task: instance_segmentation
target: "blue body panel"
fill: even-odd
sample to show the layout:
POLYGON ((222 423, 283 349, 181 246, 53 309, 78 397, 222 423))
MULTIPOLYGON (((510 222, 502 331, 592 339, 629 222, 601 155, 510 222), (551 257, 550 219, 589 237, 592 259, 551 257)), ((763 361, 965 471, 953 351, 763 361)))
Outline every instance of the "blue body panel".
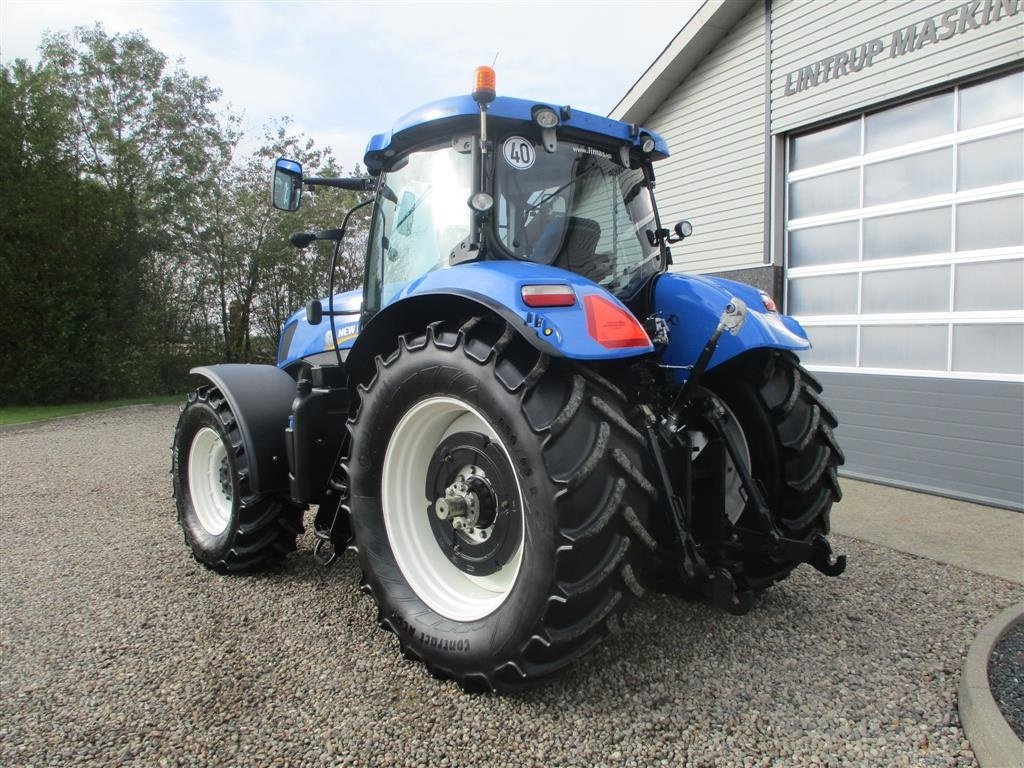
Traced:
POLYGON ((677 383, 684 382, 716 326, 724 308, 734 296, 744 301, 748 308, 747 319, 738 335, 723 334, 709 364, 709 369, 719 365, 750 349, 771 348, 798 351, 811 348, 804 329, 793 318, 765 310, 759 291, 751 286, 722 278, 668 273, 660 276, 655 287, 655 305, 657 313, 670 323, 670 343, 661 356, 662 364, 680 367, 673 371, 677 383))
POLYGON ((389 306, 414 296, 444 294, 457 294, 491 305, 497 304, 522 321, 521 331, 526 334, 533 334, 554 352, 568 358, 580 360, 602 360, 632 357, 653 351, 653 345, 615 349, 604 347, 589 335, 583 302, 586 295, 599 295, 628 312, 619 300, 600 286, 584 277, 556 267, 517 261, 490 261, 463 264, 455 268, 433 271, 403 287, 388 302, 389 306), (555 283, 571 285, 577 297, 576 305, 569 307, 530 308, 522 301, 521 290, 523 286, 555 283))
MULTIPOLYGON (((629 312, 614 296, 592 281, 560 268, 519 261, 492 261, 461 265, 456 268, 437 270, 403 286, 396 286, 390 291, 385 288, 386 306, 395 305, 408 298, 427 295, 459 295, 491 306, 500 305, 506 317, 516 317, 522 324, 520 330, 525 334, 533 334, 555 354, 578 360, 602 360, 632 357, 653 351, 653 345, 615 349, 602 346, 589 335, 583 301, 586 295, 599 295, 629 312), (570 307, 530 308, 523 303, 521 293, 522 286, 554 283, 569 284, 576 293, 577 303, 570 307)), ((300 359, 331 350, 330 326, 327 317, 317 326, 308 325, 304 309, 287 320, 281 335, 282 343, 289 339, 288 350, 278 350, 278 367, 284 367, 300 359), (289 330, 294 324, 296 330, 289 336, 289 330)), ((334 308, 352 311, 336 318, 339 349, 350 349, 357 340, 361 294, 359 290, 337 295, 334 308)))
MULTIPOLYGON (((582 298, 590 294, 600 295, 626 310, 620 301, 592 281, 560 268, 519 261, 496 261, 464 264, 456 268, 434 271, 408 284, 385 290, 386 307, 417 295, 461 295, 489 305, 498 304, 522 322, 521 330, 548 345, 553 353, 576 360, 605 360, 638 356, 653 351, 653 346, 613 349, 605 348, 589 336, 582 298), (573 307, 529 308, 522 302, 521 289, 524 285, 562 283, 572 286, 578 298, 573 307)), ((806 333, 795 319, 765 310, 758 290, 748 285, 720 278, 669 273, 659 276, 655 289, 655 311, 670 323, 670 342, 659 361, 675 368, 674 379, 682 384, 714 329, 725 306, 735 295, 748 305, 747 319, 738 336, 723 334, 708 368, 713 368, 752 348, 772 348, 799 351, 811 348, 806 333)), ((302 309, 286 321, 281 338, 289 341, 288 350, 279 349, 279 368, 331 349, 331 333, 327 315, 319 325, 310 326, 302 309), (289 336, 288 329, 294 325, 296 330, 289 336)), ((361 289, 335 295, 336 323, 339 349, 348 350, 357 342, 362 298, 361 289)))
MULTIPOLYGON (((398 119, 389 133, 373 135, 367 146, 364 159, 367 169, 375 173, 380 171, 386 158, 404 149, 402 139, 425 129, 442 133, 446 121, 479 115, 480 107, 470 95, 463 95, 440 100, 422 106, 398 119)), ((639 147, 648 136, 654 140, 655 147, 651 155, 655 160, 669 156, 667 143, 660 135, 645 129, 635 129, 632 124, 571 108, 569 118, 562 120, 560 127, 584 132, 619 143, 639 147)), ((543 102, 499 96, 490 105, 487 111, 489 117, 532 122, 534 110, 538 107, 548 107, 561 114, 563 106, 543 102)))
MULTIPOLYGON (((311 325, 307 322, 305 309, 298 311, 288 319, 282 329, 277 358, 279 367, 284 367, 300 359, 332 349, 332 342, 330 318, 327 316, 328 302, 326 298, 321 300, 324 312, 324 317, 319 325, 311 325), (283 349, 286 341, 288 348, 283 349)), ((349 349, 354 342, 357 334, 362 302, 362 288, 334 295, 334 311, 345 313, 334 317, 339 349, 349 349)))

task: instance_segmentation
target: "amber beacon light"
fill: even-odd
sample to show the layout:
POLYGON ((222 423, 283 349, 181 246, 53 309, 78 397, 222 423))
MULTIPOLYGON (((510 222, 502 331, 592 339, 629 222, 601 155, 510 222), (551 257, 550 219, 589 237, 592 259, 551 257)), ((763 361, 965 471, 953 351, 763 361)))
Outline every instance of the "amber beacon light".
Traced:
POLYGON ((475 69, 474 80, 473 99, 479 103, 486 104, 494 100, 496 96, 496 77, 495 72, 490 66, 480 66, 475 69))

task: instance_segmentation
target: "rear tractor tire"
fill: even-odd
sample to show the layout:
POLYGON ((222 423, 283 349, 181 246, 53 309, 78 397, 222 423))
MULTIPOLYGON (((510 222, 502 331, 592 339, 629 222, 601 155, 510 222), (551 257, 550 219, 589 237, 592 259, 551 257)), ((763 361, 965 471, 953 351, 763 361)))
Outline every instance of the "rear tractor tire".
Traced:
MULTIPOLYGON (((760 483, 774 521, 784 536, 807 541, 829 532, 831 506, 842 498, 836 470, 845 460, 832 431, 839 425, 834 413, 821 398, 822 387, 791 352, 761 351, 745 355, 709 372, 704 385, 726 405, 730 422, 739 427, 741 447, 750 456, 752 477, 760 483)), ((797 564, 769 557, 752 555, 743 558, 734 573, 738 586, 742 589, 762 590, 787 577, 797 564)), ((744 512, 742 499, 726 503, 726 513, 746 527, 758 527, 749 510, 744 512)), ((695 485, 695 495, 710 492, 695 485)))
POLYGON ((179 522, 187 545, 197 560, 209 568, 222 572, 249 571, 277 564, 296 548, 296 538, 303 530, 303 507, 278 497, 252 493, 249 480, 249 465, 235 417, 222 393, 214 386, 204 386, 190 393, 179 417, 172 448, 173 460, 172 466, 173 488, 179 522))
POLYGON ((630 598, 643 592, 636 578, 639 564, 655 544, 646 526, 656 491, 644 475, 645 449, 641 434, 627 421, 625 397, 615 387, 592 372, 540 354, 503 321, 476 318, 464 323, 435 323, 415 337, 404 337, 386 361, 378 357, 375 377, 360 389, 360 409, 349 423, 353 448, 347 465, 352 489, 352 531, 364 577, 362 587, 377 602, 379 626, 396 634, 405 657, 423 662, 434 676, 455 679, 465 690, 513 690, 546 679, 591 649, 618 625, 630 598))

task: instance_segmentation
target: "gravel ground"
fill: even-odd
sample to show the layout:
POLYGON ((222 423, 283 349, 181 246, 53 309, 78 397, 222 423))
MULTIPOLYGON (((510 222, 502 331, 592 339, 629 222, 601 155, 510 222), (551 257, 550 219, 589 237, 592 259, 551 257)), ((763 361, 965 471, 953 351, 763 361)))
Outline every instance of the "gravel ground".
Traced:
POLYGON ((309 536, 279 572, 256 577, 223 577, 204 570, 188 557, 174 521, 168 472, 174 407, 138 407, 0 433, 0 765, 288 765, 575 766, 976 765, 956 716, 956 685, 967 647, 985 621, 1021 597, 1015 585, 838 536, 836 548, 851 555, 848 573, 831 581, 804 567, 765 597, 753 613, 740 618, 657 594, 641 600, 630 626, 551 685, 516 697, 463 695, 453 683, 431 680, 419 665, 400 659, 394 639, 376 629, 371 601, 356 591, 357 569, 350 554, 328 571, 313 564, 309 536))
POLYGON ((990 656, 988 666, 989 681, 993 696, 1007 722, 1018 737, 1024 740, 1024 621, 1020 621, 1001 638, 990 656))

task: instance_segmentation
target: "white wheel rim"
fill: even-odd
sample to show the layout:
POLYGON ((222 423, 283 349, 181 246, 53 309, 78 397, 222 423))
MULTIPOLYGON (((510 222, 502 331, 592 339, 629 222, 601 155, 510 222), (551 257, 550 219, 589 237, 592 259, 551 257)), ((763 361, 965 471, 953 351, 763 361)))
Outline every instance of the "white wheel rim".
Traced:
MULTIPOLYGON (((497 434, 477 410, 459 399, 438 396, 419 401, 404 414, 391 436, 386 453, 382 475, 382 508, 385 527, 395 560, 409 585, 421 600, 435 612, 453 621, 468 622, 483 618, 498 608, 511 593, 522 564, 525 530, 520 526, 520 539, 508 560, 501 569, 488 576, 473 576, 461 570, 448 559, 438 544, 431 528, 428 513, 435 501, 424 496, 429 463, 440 443, 451 434, 470 431, 483 434, 500 447, 509 465, 513 466, 507 450, 497 434)), ((523 514, 522 491, 516 476, 519 513, 523 514)))
POLYGON ((216 431, 208 427, 203 427, 194 435, 188 461, 190 495, 199 523, 208 534, 215 536, 222 534, 228 527, 233 506, 233 498, 230 474, 230 467, 224 442, 216 431))

